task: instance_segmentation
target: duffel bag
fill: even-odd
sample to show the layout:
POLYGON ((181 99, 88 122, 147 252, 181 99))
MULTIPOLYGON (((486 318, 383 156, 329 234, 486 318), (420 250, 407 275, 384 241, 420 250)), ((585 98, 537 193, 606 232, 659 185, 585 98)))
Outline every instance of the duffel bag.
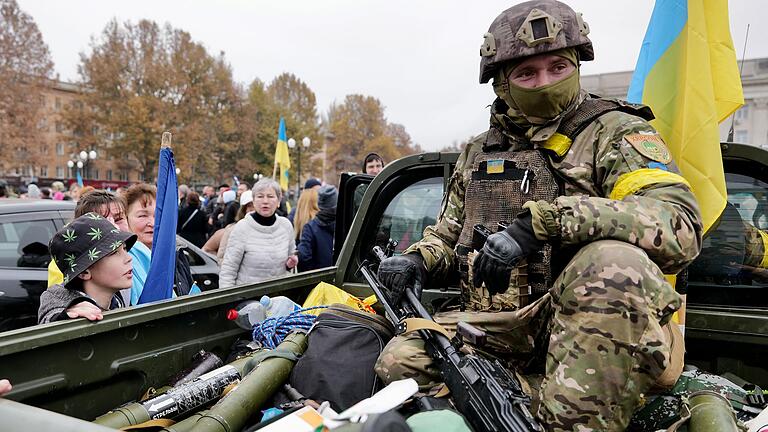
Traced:
POLYGON ((385 317, 357 310, 341 304, 334 304, 320 314, 308 334, 308 347, 293 369, 290 378, 290 384, 306 397, 319 401, 329 401, 334 410, 340 412, 377 392, 382 386, 374 370, 374 365, 383 348, 394 335, 394 329, 385 317))

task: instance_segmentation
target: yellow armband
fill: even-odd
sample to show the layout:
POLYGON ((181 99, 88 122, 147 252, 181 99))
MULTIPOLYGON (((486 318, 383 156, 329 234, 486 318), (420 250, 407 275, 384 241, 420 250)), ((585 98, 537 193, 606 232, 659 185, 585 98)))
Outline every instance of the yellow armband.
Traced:
POLYGON ((687 180, 678 174, 660 169, 644 168, 620 175, 610 195, 610 199, 621 200, 627 196, 635 194, 638 191, 650 185, 661 183, 677 183, 684 184, 690 189, 691 187, 687 180))

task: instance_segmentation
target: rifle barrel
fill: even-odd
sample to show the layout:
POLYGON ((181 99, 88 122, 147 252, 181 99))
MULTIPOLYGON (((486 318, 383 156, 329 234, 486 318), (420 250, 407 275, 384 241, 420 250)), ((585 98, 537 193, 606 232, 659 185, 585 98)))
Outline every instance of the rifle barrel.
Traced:
POLYGON ((377 298, 380 299, 379 303, 384 306, 386 313, 393 325, 397 326, 400 320, 400 316, 396 313, 390 305, 381 289, 380 290, 381 283, 368 267, 368 263, 364 262, 360 267, 360 271, 368 284, 372 289, 377 298))

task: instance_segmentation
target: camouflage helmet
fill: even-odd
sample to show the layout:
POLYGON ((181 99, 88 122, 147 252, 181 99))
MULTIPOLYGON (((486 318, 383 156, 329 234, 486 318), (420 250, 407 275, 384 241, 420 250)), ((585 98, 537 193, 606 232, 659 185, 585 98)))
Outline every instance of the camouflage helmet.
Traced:
POLYGON ((492 23, 481 46, 480 83, 487 83, 494 75, 501 64, 511 60, 571 47, 576 49, 582 61, 594 60, 593 46, 588 36, 589 27, 582 17, 581 13, 577 13, 566 4, 553 0, 535 0, 518 4, 502 12, 492 23))

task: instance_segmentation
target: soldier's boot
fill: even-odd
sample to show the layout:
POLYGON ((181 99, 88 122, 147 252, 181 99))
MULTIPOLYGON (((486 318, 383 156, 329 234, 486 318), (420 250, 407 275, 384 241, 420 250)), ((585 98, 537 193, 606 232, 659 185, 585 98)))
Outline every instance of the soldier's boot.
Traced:
POLYGON ((612 240, 601 240, 583 247, 575 256, 557 279, 551 291, 554 313, 538 416, 550 431, 579 430, 623 431, 640 400, 641 394, 646 393, 669 362, 669 351, 661 327, 680 305, 680 297, 666 281, 660 270, 641 249, 626 243, 612 240))

